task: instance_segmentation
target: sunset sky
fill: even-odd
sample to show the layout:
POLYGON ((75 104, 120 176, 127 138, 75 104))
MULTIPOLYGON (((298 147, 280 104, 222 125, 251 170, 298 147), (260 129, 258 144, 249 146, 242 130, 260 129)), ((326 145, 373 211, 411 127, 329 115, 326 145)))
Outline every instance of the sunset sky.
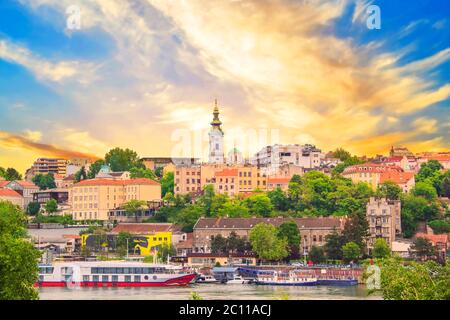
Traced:
MULTIPOLYGON (((359 155, 386 154, 391 145, 405 145, 414 152, 450 150, 450 2, 446 0, 416 1, 296 0, 35 0, 1 0, 0 5, 0 166, 16 168, 22 172, 39 156, 67 157, 85 155, 102 157, 109 149, 117 146, 133 148, 141 156, 171 156, 178 132, 206 133, 212 118, 214 99, 218 99, 225 134, 263 129, 278 131, 280 143, 313 143, 325 151, 343 147, 359 155), (366 25, 366 6, 376 3, 381 9, 381 30, 369 30, 366 25), (66 10, 71 4, 81 7, 81 30, 67 30, 66 10)), ((231 142, 237 148, 250 153, 264 146, 263 140, 239 136, 247 143, 231 142)))

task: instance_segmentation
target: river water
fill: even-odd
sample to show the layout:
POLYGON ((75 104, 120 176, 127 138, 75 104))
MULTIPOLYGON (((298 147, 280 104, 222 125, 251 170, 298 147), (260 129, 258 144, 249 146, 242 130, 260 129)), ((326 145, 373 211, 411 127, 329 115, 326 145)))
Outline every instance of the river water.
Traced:
POLYGON ((124 288, 119 288, 115 287, 109 288, 55 288, 47 287, 39 289, 40 297, 41 300, 188 300, 193 291, 206 300, 275 300, 279 299, 300 300, 357 300, 368 299, 372 300, 381 299, 381 296, 367 296, 366 286, 340 287, 323 286, 301 287, 265 286, 232 284, 194 284, 187 287, 150 287, 138 288, 134 287, 124 288))

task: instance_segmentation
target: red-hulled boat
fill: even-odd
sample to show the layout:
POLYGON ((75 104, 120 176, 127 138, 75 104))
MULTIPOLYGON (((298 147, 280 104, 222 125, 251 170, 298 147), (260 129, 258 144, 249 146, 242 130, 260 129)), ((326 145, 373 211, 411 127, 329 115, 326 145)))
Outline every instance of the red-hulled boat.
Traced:
POLYGON ((39 265, 39 280, 35 284, 36 286, 51 287, 75 286, 88 287, 136 287, 185 286, 192 282, 197 274, 183 272, 181 268, 171 265, 142 263, 136 262, 100 261, 98 262, 62 262, 51 265, 39 265))

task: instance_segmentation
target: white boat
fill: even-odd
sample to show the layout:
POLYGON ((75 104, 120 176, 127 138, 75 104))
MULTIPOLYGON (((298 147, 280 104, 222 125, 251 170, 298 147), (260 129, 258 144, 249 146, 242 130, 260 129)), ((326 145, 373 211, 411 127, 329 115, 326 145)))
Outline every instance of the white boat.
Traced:
POLYGON ((216 283, 219 281, 213 277, 214 276, 208 275, 201 275, 197 278, 196 283, 216 283))
POLYGON ((39 265, 39 278, 35 285, 49 287, 67 286, 108 287, 136 287, 159 286, 183 286, 187 285, 196 277, 196 273, 187 273, 182 271, 180 267, 162 264, 151 264, 139 262, 100 261, 94 262, 62 262, 51 265, 39 265))
POLYGON ((256 284, 261 285, 271 285, 294 286, 312 286, 318 284, 318 280, 312 272, 300 270, 283 271, 267 270, 258 273, 256 280, 256 284))
POLYGON ((233 278, 225 281, 226 284, 248 284, 253 282, 253 279, 247 279, 242 277, 238 275, 234 275, 233 278))

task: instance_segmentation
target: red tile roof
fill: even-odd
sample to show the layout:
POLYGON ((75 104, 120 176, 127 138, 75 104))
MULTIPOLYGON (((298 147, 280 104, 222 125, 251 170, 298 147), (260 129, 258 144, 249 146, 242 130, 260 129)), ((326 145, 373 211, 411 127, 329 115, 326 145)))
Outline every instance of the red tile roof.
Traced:
POLYGON ((268 178, 268 183, 283 184, 287 184, 289 183, 291 179, 289 178, 268 178))
POLYGON ((418 233, 414 236, 417 238, 423 238, 427 239, 431 241, 433 245, 436 245, 436 243, 442 243, 447 244, 448 242, 448 236, 447 234, 443 234, 437 235, 421 233, 418 233))
POLYGON ((17 192, 13 190, 9 189, 0 189, 0 197, 11 197, 22 198, 22 195, 21 195, 17 192))
POLYGON ((372 172, 376 173, 391 172, 403 172, 403 169, 398 166, 394 165, 378 164, 368 163, 366 164, 356 165, 347 167, 344 171, 343 174, 355 173, 360 172, 372 172))
POLYGON ((215 173, 215 176, 219 177, 234 177, 238 176, 238 169, 224 169, 221 171, 219 171, 215 173))
POLYGON ((0 181, 0 188, 2 188, 6 186, 6 185, 10 183, 10 181, 0 181))
POLYGON ((414 173, 412 172, 385 172, 381 174, 380 178, 380 182, 382 183, 387 181, 391 181, 397 184, 404 184, 414 178, 414 173))
POLYGON ((85 186, 106 185, 155 185, 159 185, 159 183, 153 180, 145 178, 137 178, 139 179, 122 180, 100 179, 83 180, 78 183, 74 184, 75 187, 80 186, 85 186))
POLYGON ((226 229, 250 229, 260 223, 264 223, 271 224, 275 226, 278 226, 285 222, 290 221, 295 221, 300 228, 324 228, 328 229, 337 228, 337 229, 342 228, 345 218, 324 217, 319 218, 200 218, 194 227, 194 229, 209 229, 213 228, 226 229))

